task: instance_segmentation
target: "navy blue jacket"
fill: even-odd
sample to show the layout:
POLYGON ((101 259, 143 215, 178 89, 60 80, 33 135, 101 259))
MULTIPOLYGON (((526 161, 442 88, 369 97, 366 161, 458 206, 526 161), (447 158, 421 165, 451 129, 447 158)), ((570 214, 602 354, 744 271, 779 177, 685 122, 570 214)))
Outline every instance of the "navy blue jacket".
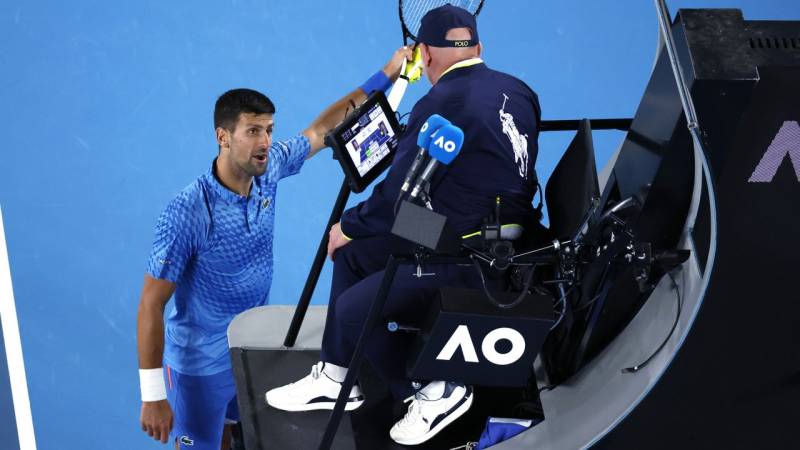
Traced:
POLYGON ((537 141, 541 114, 537 96, 525 83, 514 77, 488 68, 484 63, 448 71, 412 109, 406 131, 400 136, 398 149, 391 167, 385 179, 375 186, 370 197, 344 213, 341 220, 342 232, 350 238, 361 238, 390 233, 394 219, 394 205, 406 173, 417 151, 416 142, 420 127, 431 114, 440 114, 464 131, 465 139, 460 153, 449 166, 439 165, 431 183, 430 197, 434 211, 446 215, 451 226, 462 236, 479 230, 483 219, 493 211, 496 196, 500 194, 502 201, 501 221, 505 224, 517 223, 528 227, 539 221, 532 203, 538 185, 534 168, 538 150, 537 141))

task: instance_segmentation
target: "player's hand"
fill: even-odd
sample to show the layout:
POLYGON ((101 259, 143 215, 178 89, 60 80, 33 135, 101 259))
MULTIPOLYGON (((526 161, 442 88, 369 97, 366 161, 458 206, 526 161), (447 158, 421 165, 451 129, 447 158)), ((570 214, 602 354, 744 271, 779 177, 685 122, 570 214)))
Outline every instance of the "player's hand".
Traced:
POLYGON ((394 52, 391 58, 384 67, 383 71, 390 80, 395 81, 399 75, 404 61, 409 62, 412 60, 412 52, 411 47, 403 46, 394 52))
POLYGON ((142 430, 155 439, 163 443, 167 443, 173 424, 173 413, 167 400, 159 400, 161 401, 143 402, 141 410, 141 420, 142 430))
POLYGON ((417 47, 413 54, 411 61, 406 64, 405 70, 402 71, 402 75, 406 77, 409 81, 409 83, 413 83, 417 81, 421 78, 423 70, 422 65, 422 61, 421 48, 417 47))
POLYGON ((336 251, 337 250, 351 241, 342 233, 340 223, 335 223, 331 228, 329 232, 329 240, 327 250, 328 256, 332 262, 336 251))

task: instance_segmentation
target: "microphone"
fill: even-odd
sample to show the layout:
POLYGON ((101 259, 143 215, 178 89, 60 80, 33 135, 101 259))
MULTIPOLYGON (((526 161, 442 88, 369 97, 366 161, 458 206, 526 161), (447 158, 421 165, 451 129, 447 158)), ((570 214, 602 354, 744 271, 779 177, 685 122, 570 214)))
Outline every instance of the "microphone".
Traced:
POLYGON ((442 126, 450 124, 449 120, 437 114, 432 114, 423 124, 420 129, 417 140, 418 152, 409 169, 406 175, 398 198, 408 191, 423 161, 432 137, 442 126))
POLYGON ((438 164, 441 163, 448 165, 453 161, 460 151, 464 140, 464 134, 462 130, 453 124, 448 124, 441 127, 429 144, 428 151, 432 158, 418 179, 410 195, 411 200, 416 199, 425 186, 429 183, 431 177, 438 164))

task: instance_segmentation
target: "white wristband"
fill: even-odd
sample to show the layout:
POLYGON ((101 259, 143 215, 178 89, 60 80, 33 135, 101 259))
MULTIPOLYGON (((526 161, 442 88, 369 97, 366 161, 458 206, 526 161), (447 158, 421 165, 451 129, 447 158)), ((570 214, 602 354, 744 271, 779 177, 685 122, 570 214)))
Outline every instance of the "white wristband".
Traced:
POLYGON ((143 402, 161 401, 167 398, 163 372, 163 368, 156 368, 152 369, 139 369, 141 396, 143 402))

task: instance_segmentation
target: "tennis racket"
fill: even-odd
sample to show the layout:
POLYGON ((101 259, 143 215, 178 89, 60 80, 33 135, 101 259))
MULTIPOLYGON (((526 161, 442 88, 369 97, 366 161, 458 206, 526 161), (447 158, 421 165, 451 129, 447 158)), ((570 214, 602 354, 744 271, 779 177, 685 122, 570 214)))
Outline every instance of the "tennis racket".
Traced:
POLYGON ((399 16, 402 28, 404 45, 408 45, 410 38, 416 44, 418 34, 422 19, 427 12, 438 7, 448 4, 462 8, 478 16, 484 4, 484 0, 399 0, 399 16))
MULTIPOLYGON (((426 13, 432 9, 448 4, 462 8, 472 13, 476 16, 480 13, 485 0, 399 0, 398 10, 400 19, 404 45, 409 45, 409 41, 413 42, 414 47, 416 52, 417 38, 422 19, 426 13)), ((416 67, 408 71, 406 69, 406 63, 404 62, 401 72, 401 76, 397 79, 387 99, 392 109, 396 111, 405 93, 409 80, 405 74, 413 72, 416 67)), ((421 64, 420 58, 414 58, 417 65, 421 64)))

